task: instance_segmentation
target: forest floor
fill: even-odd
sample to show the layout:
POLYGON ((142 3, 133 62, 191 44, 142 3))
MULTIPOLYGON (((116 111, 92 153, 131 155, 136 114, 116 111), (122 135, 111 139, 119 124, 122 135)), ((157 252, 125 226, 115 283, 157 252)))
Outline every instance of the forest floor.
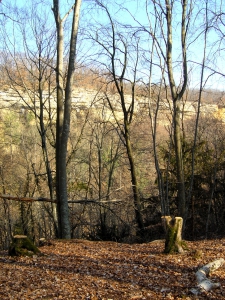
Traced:
POLYGON ((222 285, 218 288, 207 293, 203 292, 198 295, 192 294, 191 289, 197 286, 195 272, 202 266, 219 258, 225 258, 225 239, 217 239, 213 240, 188 242, 189 251, 178 255, 163 255, 164 241, 156 241, 144 244, 124 244, 113 242, 94 242, 83 240, 59 241, 52 241, 52 245, 41 247, 42 256, 24 257, 9 257, 5 251, 0 252, 0 299, 24 300, 39 299, 60 299, 71 300, 75 299, 94 300, 120 300, 127 299, 132 300, 143 299, 225 299, 225 265, 212 273, 209 279, 222 285))

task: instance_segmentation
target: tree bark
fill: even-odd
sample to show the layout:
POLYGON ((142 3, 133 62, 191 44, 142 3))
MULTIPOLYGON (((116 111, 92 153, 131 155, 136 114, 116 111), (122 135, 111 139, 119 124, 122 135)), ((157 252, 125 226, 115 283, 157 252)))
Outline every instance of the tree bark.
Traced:
POLYGON ((131 179, 134 201, 135 217, 139 230, 143 231, 142 230, 144 229, 144 225, 143 218, 141 212, 141 202, 139 192, 138 181, 136 173, 136 169, 135 165, 133 152, 130 139, 130 135, 128 127, 126 120, 124 123, 125 125, 125 129, 124 134, 126 143, 125 144, 129 162, 130 168, 131 179))
POLYGON ((186 41, 188 25, 187 18, 187 0, 182 1, 182 11, 181 34, 182 62, 182 66, 183 80, 180 90, 176 85, 174 77, 173 62, 172 58, 173 50, 173 32, 172 15, 173 17, 172 8, 172 1, 168 0, 165 0, 166 8, 167 34, 167 40, 166 61, 168 73, 171 94, 173 102, 173 109, 174 141, 176 160, 177 172, 176 170, 177 185, 178 195, 177 193, 178 201, 178 212, 180 217, 184 218, 186 210, 185 187, 184 175, 183 164, 182 141, 181 131, 180 126, 181 121, 180 102, 183 96, 187 86, 188 74, 187 72, 186 41))
POLYGON ((178 213, 180 217, 184 217, 185 215, 186 209, 185 202, 186 204, 185 195, 185 182, 184 177, 183 162, 182 143, 181 122, 180 115, 181 117, 180 104, 180 100, 175 100, 174 103, 174 145, 175 147, 176 165, 177 189, 178 207, 178 213))
POLYGON ((164 252, 168 254, 176 253, 180 253, 184 252, 182 237, 182 231, 183 219, 180 217, 175 217, 174 219, 170 216, 163 216, 162 219, 163 224, 166 234, 165 247, 164 252))
POLYGON ((56 133, 56 192, 57 198, 58 220, 59 238, 71 239, 71 233, 68 202, 67 195, 67 172, 66 168, 67 162, 67 148, 70 129, 71 102, 72 90, 75 69, 76 47, 78 30, 80 9, 82 0, 76 0, 70 11, 61 20, 59 9, 59 0, 53 0, 53 12, 54 14, 57 32, 57 60, 56 73, 57 95, 57 110, 56 133), (73 11, 73 21, 71 31, 70 45, 68 69, 66 80, 65 94, 64 91, 64 65, 63 61, 64 57, 64 21, 71 11, 73 11))

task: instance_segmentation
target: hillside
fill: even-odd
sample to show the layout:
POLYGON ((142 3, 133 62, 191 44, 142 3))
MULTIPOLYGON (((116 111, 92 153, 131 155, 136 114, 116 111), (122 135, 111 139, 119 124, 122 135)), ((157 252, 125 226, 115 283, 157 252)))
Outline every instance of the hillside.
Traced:
MULTIPOLYGON (((104 106, 104 118, 112 119, 113 117, 103 92, 89 87, 80 87, 74 89, 72 100, 72 109, 79 113, 88 109, 90 109, 96 113, 101 114, 104 106)), ((9 87, 2 87, 0 90, 0 109, 15 109, 21 112, 32 110, 38 112, 40 108, 40 102, 38 93, 35 93, 28 90, 15 90, 9 87)), ((205 92, 203 98, 201 106, 201 112, 203 116, 211 115, 220 119, 225 123, 225 113, 224 98, 220 93, 215 91, 215 94, 205 92)), ((187 96, 187 99, 184 101, 182 110, 186 119, 191 118, 196 115, 197 107, 197 101, 198 99, 197 92, 192 91, 191 95, 187 96)), ((164 116, 170 116, 171 114, 170 110, 172 106, 172 102, 173 101, 161 98, 159 106, 158 123, 162 125, 169 125, 168 119, 164 116)), ((52 114, 53 116, 56 109, 56 99, 54 93, 50 95, 45 90, 43 93, 45 111, 48 111, 51 105, 52 114)), ((142 95, 137 95, 136 98, 135 109, 135 113, 141 112, 145 111, 148 115, 148 100, 142 95)), ((117 117, 122 118, 121 108, 119 104, 119 100, 117 94, 111 94, 110 97, 116 111, 117 117)), ((126 98, 127 103, 129 104, 131 100, 131 96, 127 93, 126 98)), ((154 100, 152 100, 151 109, 155 110, 155 105, 154 100)))
POLYGON ((146 244, 121 244, 114 242, 94 242, 82 240, 60 241, 52 241, 52 245, 40 248, 44 256, 30 258, 26 257, 14 258, 8 257, 6 252, 0 252, 0 300, 57 299, 113 300, 175 299, 225 299, 225 272, 223 267, 213 272, 210 279, 221 284, 221 287, 208 293, 204 292, 195 297, 190 290, 196 286, 195 272, 202 266, 220 257, 225 258, 225 239, 219 240, 187 242, 190 250, 182 255, 166 255, 162 253, 164 245, 163 241, 156 241, 146 244))

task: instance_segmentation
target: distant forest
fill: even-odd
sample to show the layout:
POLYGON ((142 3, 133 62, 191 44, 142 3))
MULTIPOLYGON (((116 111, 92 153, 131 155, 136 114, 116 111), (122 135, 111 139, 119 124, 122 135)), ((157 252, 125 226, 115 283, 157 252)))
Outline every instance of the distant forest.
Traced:
POLYGON ((183 217, 183 234, 186 239, 194 239, 220 236, 225 233, 225 139, 224 49, 225 15, 223 1, 201 1, 192 3, 188 1, 136 1, 69 1, 65 4, 55 1, 42 0, 24 4, 1 1, 0 6, 1 38, 0 82, 0 248, 7 248, 14 234, 25 234, 35 242, 42 238, 80 238, 94 240, 112 240, 122 242, 147 242, 164 236, 161 216, 183 217))

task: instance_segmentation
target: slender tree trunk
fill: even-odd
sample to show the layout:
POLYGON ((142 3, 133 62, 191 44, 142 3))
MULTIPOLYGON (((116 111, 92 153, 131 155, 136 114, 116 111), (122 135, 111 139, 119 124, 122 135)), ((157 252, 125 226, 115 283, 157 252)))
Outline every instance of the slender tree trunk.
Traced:
POLYGON ((96 41, 106 52, 110 60, 110 74, 111 76, 120 100, 120 106, 123 113, 123 125, 116 115, 114 107, 106 92, 105 95, 107 100, 115 119, 119 129, 124 139, 123 142, 126 149, 129 162, 133 195, 136 222, 140 230, 144 229, 144 224, 141 211, 141 204, 138 185, 138 181, 136 173, 136 167, 134 161, 134 157, 131 144, 130 135, 130 129, 129 127, 132 121, 134 114, 135 96, 136 84, 137 68, 139 56, 138 46, 138 42, 136 39, 134 43, 137 43, 136 54, 134 59, 133 74, 133 78, 132 82, 125 77, 127 72, 131 75, 128 70, 128 56, 129 58, 128 48, 127 37, 123 37, 121 34, 116 32, 116 27, 113 21, 112 17, 107 8, 101 1, 97 1, 97 4, 104 9, 108 17, 110 24, 112 33, 111 38, 111 48, 109 49, 104 45, 104 41, 101 41, 97 35, 96 41), (131 94, 132 99, 128 105, 125 99, 125 81, 126 83, 130 82, 131 94), (117 67, 118 59, 117 54, 120 58, 120 68, 117 67), (120 41, 120 46, 117 45, 118 41, 120 41), (116 74, 119 70, 120 75, 116 74))
POLYGON ((67 148, 67 144, 66 137, 62 137, 65 133, 63 132, 64 110, 64 97, 63 74, 63 60, 64 42, 63 23, 59 16, 58 1, 54 1, 55 8, 58 14, 55 13, 56 24, 57 30, 57 68, 56 72, 57 94, 57 111, 56 134, 56 189, 57 201, 59 238, 70 238, 70 228, 69 211, 67 199, 67 183, 66 166, 67 148))
POLYGON ((177 189, 178 191, 177 195, 178 201, 178 212, 179 216, 184 217, 185 215, 185 184, 184 180, 183 161, 182 147, 181 126, 181 121, 180 114, 181 116, 180 107, 180 100, 177 100, 174 104, 174 138, 175 152, 176 160, 177 180, 177 189))
POLYGON ((139 192, 138 183, 136 172, 135 164, 134 161, 134 157, 130 139, 129 135, 129 131, 128 126, 125 121, 125 130, 124 134, 126 143, 126 149, 128 157, 130 169, 131 178, 132 188, 134 200, 135 215, 137 224, 140 230, 144 229, 144 225, 142 216, 141 211, 141 204, 139 192))
POLYGON ((197 109, 195 125, 194 138, 192 150, 191 172, 190 186, 187 198, 186 209, 186 216, 184 220, 184 227, 186 222, 188 211, 191 201, 194 182, 195 164, 195 156, 196 148, 198 133, 198 128, 200 116, 201 109, 202 95, 205 82, 204 81, 205 66, 206 60, 207 42, 207 38, 209 29, 208 18, 208 1, 206 1, 205 6, 206 15, 205 17, 205 21, 204 42, 204 49, 202 63, 201 71, 200 84, 198 101, 197 105, 197 109))
MULTIPOLYGON (((46 139, 46 133, 47 129, 45 128, 44 117, 44 109, 43 92, 43 88, 41 70, 41 62, 39 59, 39 85, 38 89, 40 105, 40 115, 38 119, 40 128, 38 128, 41 139, 43 157, 45 165, 47 175, 47 179, 50 197, 52 200, 54 196, 53 191, 53 183, 52 172, 50 163, 49 159, 48 150, 46 139)), ((49 215, 52 217, 54 226, 55 234, 57 237, 58 235, 57 214, 56 204, 55 203, 51 203, 51 212, 48 210, 49 215)), ((34 169, 34 173, 35 175, 35 171, 34 169)))
MULTIPOLYGON (((57 111, 56 134, 56 191, 57 199, 58 217, 59 237, 68 239, 71 238, 71 233, 67 192, 67 172, 66 168, 67 162, 67 147, 70 129, 71 102, 73 82, 75 66, 76 48, 80 9, 82 1, 80 0, 76 0, 71 10, 73 13, 73 17, 70 42, 70 47, 68 69, 66 79, 66 83, 65 94, 64 91, 64 84, 63 80, 64 70, 63 58, 64 52, 64 33, 63 28, 65 17, 61 20, 59 10, 59 0, 53 0, 53 10, 56 24, 57 34, 57 62, 56 73, 57 95, 57 111)), ((65 15, 68 16, 69 12, 65 15)))
POLYGON ((172 15, 173 3, 169 0, 165 0, 166 8, 167 30, 167 50, 166 54, 167 61, 166 61, 168 73, 171 94, 173 102, 173 115, 174 137, 174 142, 176 161, 176 177, 177 181, 178 213, 180 217, 184 218, 186 210, 185 187, 184 175, 183 164, 182 143, 181 128, 181 119, 180 102, 185 91, 187 86, 187 77, 188 79, 187 70, 186 43, 186 37, 188 25, 186 24, 187 12, 187 0, 182 1, 182 10, 181 33, 182 61, 183 81, 180 90, 176 85, 174 78, 173 63, 172 56, 173 52, 173 48, 172 15))

